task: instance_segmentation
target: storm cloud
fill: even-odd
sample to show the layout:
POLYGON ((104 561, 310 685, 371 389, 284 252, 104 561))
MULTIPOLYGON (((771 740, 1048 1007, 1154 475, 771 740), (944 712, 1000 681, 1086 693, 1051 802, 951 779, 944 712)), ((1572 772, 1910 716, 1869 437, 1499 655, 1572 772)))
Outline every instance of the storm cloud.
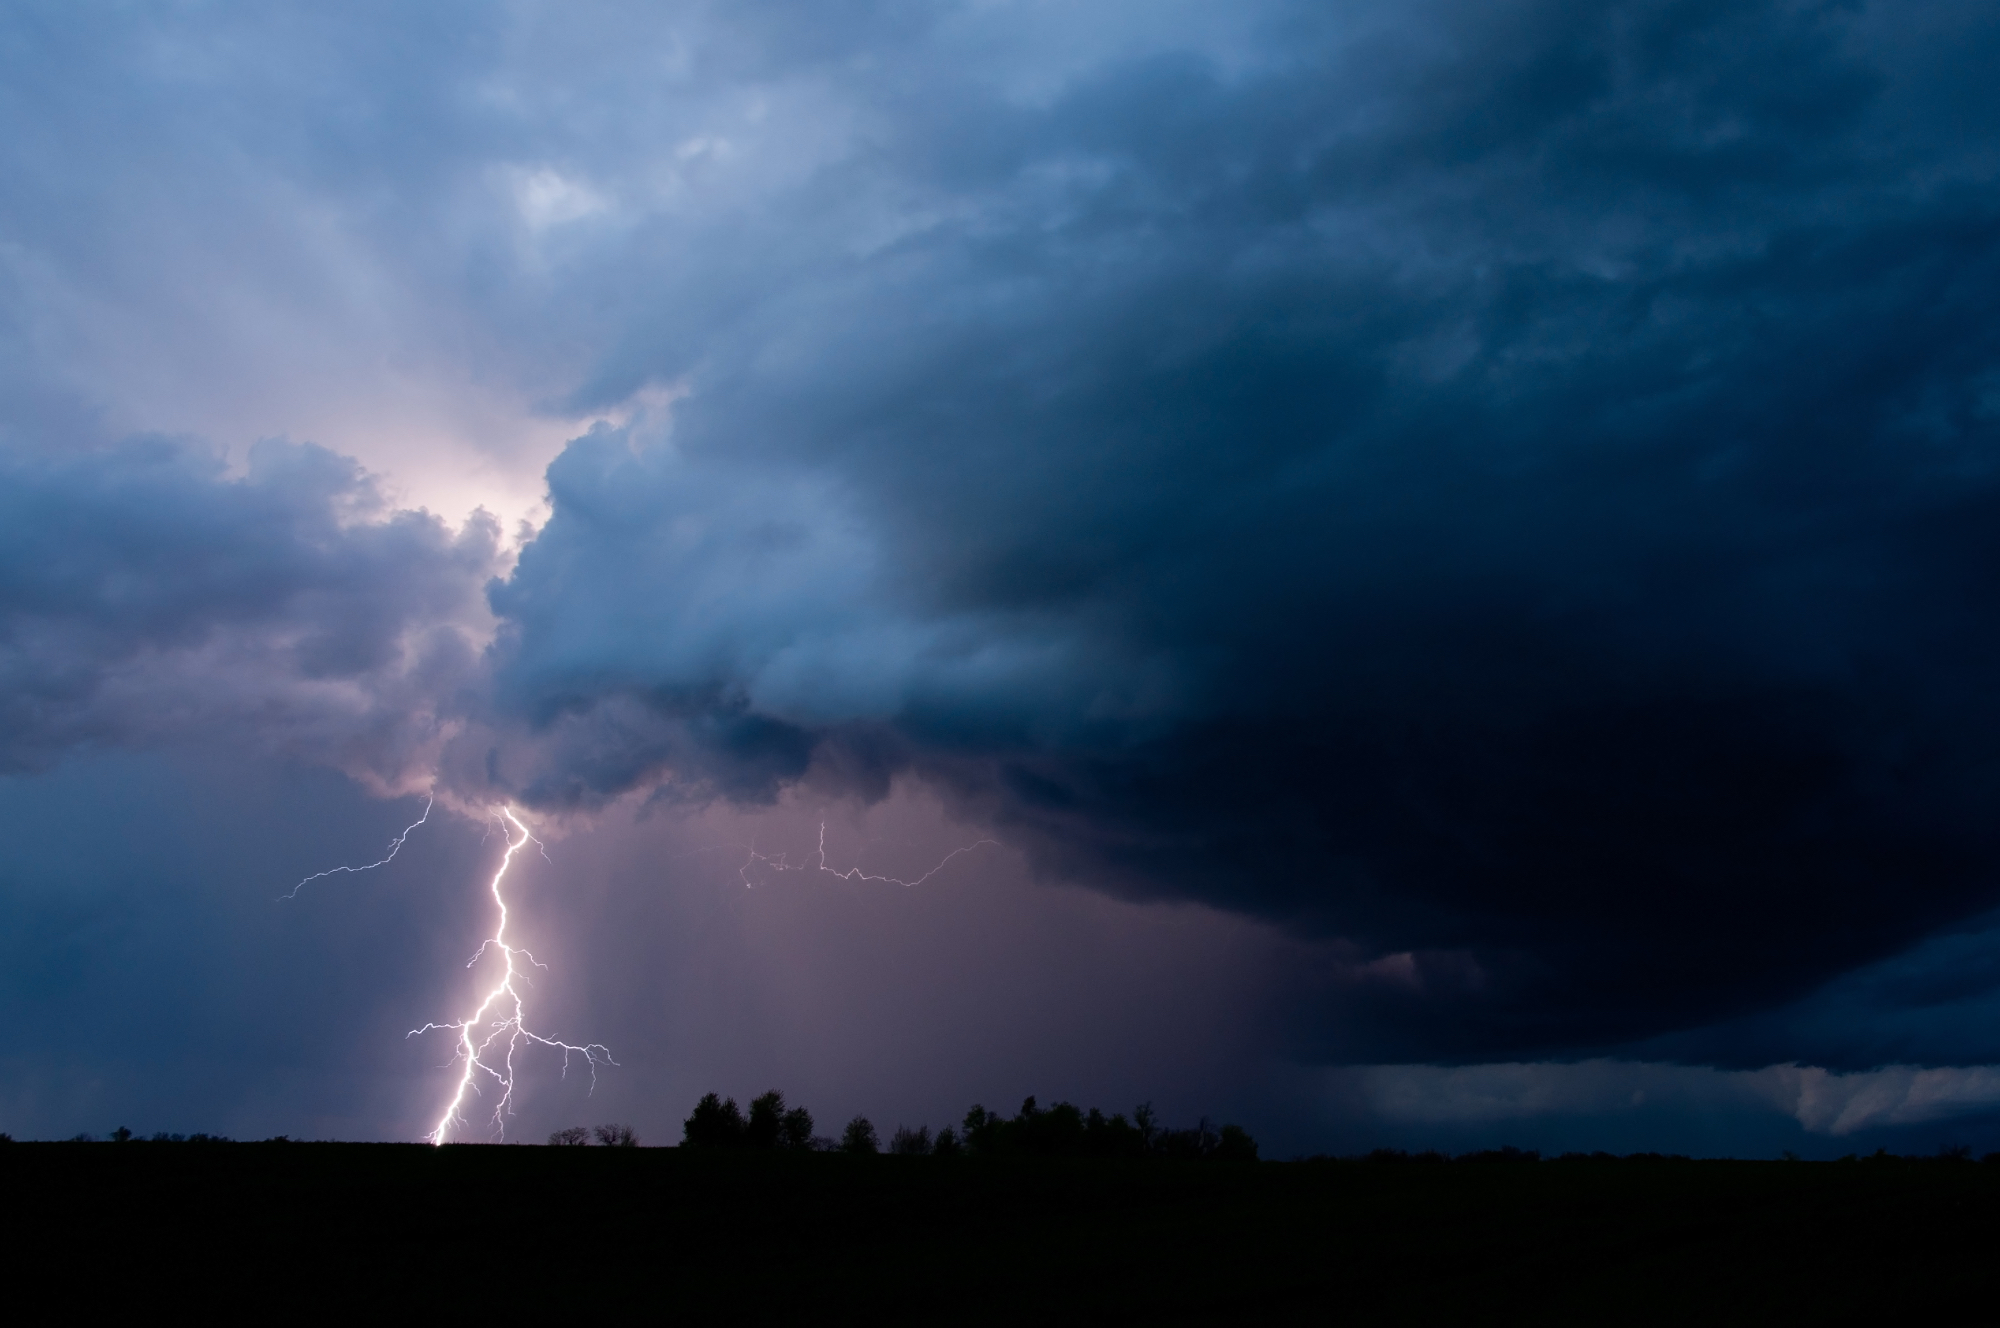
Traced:
POLYGON ((30 5, 0 57, 0 422, 0 769, 38 772, 79 754, 188 738, 345 771, 379 794, 436 789, 462 807, 506 797, 581 825, 619 801, 713 817, 919 788, 1056 880, 1139 902, 1183 901, 1267 924, 1295 961, 1273 980, 1286 1054, 1311 1063, 1514 1062, 1615 1055, 1751 1069, 1808 1058, 1829 1070, 2000 1060, 1986 945, 2000 901, 2000 115, 1988 90, 2000 25, 1982 4, 1528 0, 1310 5, 445 5, 335 11, 227 5, 106 20, 30 5))
POLYGON ((576 441, 549 470, 553 516, 491 603, 504 622, 497 695, 542 736, 486 769, 545 806, 587 805, 641 787, 759 799, 805 777, 876 793, 899 771, 941 784, 1059 875, 1142 898, 1197 898, 1397 961, 1405 980, 1327 984, 1321 1052, 1351 1057, 1576 1053, 1775 1006, 1994 905, 2000 402, 2000 223, 1992 112, 1976 90, 2000 36, 1975 7, 1651 4, 1408 5, 1329 16, 1269 9, 1245 59, 1174 50, 1104 61, 1030 95, 942 62, 919 30, 899 57, 852 71, 818 51, 855 129, 837 153, 706 234, 700 276, 660 276, 660 315, 627 326, 593 388, 608 404, 654 384, 651 408, 576 441))
POLYGON ((245 475, 230 477, 219 459, 188 443, 158 438, 101 450, 10 459, 0 465, 0 764, 9 773, 45 769, 75 750, 151 747, 192 738, 334 766, 386 793, 426 777, 464 689, 474 682, 485 618, 478 591, 499 564, 493 522, 472 520, 456 535, 428 514, 390 510, 356 464, 322 449, 271 441, 251 449, 245 475))

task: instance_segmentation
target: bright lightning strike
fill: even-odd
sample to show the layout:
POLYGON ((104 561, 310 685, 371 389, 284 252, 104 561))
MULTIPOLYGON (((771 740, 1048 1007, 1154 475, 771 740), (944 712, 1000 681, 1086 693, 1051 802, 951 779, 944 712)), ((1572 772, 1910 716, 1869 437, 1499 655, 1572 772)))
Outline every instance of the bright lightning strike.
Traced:
POLYGON ((758 853, 753 844, 749 850, 749 857, 739 870, 739 875, 746 887, 755 887, 749 876, 751 868, 760 863, 772 871, 819 872, 846 881, 876 882, 911 887, 919 885, 935 876, 954 859, 984 846, 998 847, 997 841, 983 838, 949 853, 932 868, 914 881, 865 873, 858 867, 838 872, 826 864, 825 825, 823 820, 820 826, 816 862, 793 865, 787 863, 787 854, 767 855, 758 853))
POLYGON ((427 799, 426 808, 418 820, 389 842, 385 857, 378 861, 358 867, 343 866, 316 873, 303 879, 281 898, 287 900, 294 899, 305 885, 321 878, 342 873, 357 873, 371 870, 387 865, 394 858, 409 835, 426 822, 434 802, 434 797, 427 799))
POLYGON ((537 1034, 525 1026, 523 999, 515 984, 528 978, 517 965, 517 957, 545 969, 528 951, 509 944, 505 938, 509 913, 500 887, 517 852, 535 839, 510 807, 497 813, 507 827, 507 849, 489 887, 498 911, 498 924, 492 937, 483 942, 466 967, 473 967, 491 947, 503 957, 505 968, 500 980, 466 1019, 453 1023, 429 1023, 410 1032, 410 1038, 434 1030, 454 1030, 459 1038, 452 1064, 463 1061, 463 1069, 453 1097, 427 1141, 440 1146, 454 1126, 464 1124, 463 1110, 469 1093, 478 1093, 481 1080, 490 1080, 499 1093, 492 1118, 496 1131, 504 1137, 505 1117, 511 1113, 515 1084, 515 1057, 525 1042, 563 1051, 565 1076, 572 1055, 582 1055, 591 1069, 593 1090, 599 1064, 616 1065, 607 1048, 599 1044, 573 1045, 537 1034))

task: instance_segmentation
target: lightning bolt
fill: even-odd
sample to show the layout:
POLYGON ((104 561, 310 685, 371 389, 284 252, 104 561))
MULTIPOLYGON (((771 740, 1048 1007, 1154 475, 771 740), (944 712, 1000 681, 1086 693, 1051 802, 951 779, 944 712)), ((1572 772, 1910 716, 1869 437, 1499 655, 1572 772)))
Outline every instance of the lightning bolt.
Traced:
POLYGON ((931 869, 913 881, 865 873, 858 866, 844 871, 837 871, 826 865, 825 824, 823 820, 820 824, 816 862, 792 865, 787 862, 787 854, 762 855, 751 844, 748 858, 739 870, 739 875, 746 887, 755 888, 749 876, 750 869, 760 863, 770 870, 779 872, 792 871, 805 872, 816 871, 846 881, 874 882, 899 885, 907 888, 919 885, 936 875, 955 858, 985 846, 999 847, 997 841, 983 838, 949 853, 931 869))
POLYGON ((607 1048, 599 1044, 574 1045, 547 1037, 526 1028, 523 999, 515 983, 528 981, 516 958, 546 970, 528 951, 508 943, 505 934, 510 913, 500 887, 517 852, 531 842, 542 847, 510 807, 496 812, 507 838, 507 847, 489 888, 499 915, 496 929, 467 963, 469 969, 492 948, 505 959, 502 977, 468 1017, 453 1023, 428 1023, 406 1035, 411 1038, 435 1030, 454 1030, 459 1037, 451 1065, 463 1061, 461 1076, 448 1106, 426 1139, 436 1146, 444 1143, 453 1126, 466 1123, 462 1114, 469 1093, 478 1093, 481 1079, 490 1079, 499 1091, 492 1118, 497 1133, 504 1138, 505 1117, 511 1113, 515 1086, 515 1058, 525 1042, 562 1050, 565 1077, 572 1055, 581 1055, 590 1067, 594 1090, 599 1064, 616 1065, 607 1048))
POLYGON ((343 866, 316 873, 303 879, 280 899, 285 900, 294 899, 306 884, 321 878, 342 873, 359 873, 387 865, 396 855, 411 832, 425 823, 434 803, 434 795, 427 799, 426 808, 418 820, 389 842, 385 857, 378 861, 358 867, 343 866))

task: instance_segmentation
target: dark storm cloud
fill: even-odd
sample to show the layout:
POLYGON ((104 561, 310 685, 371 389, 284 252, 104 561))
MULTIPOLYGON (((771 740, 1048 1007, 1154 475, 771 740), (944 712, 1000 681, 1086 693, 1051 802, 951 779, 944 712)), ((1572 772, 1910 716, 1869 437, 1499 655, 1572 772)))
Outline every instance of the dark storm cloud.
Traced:
POLYGON ((1910 949, 1847 973, 1795 1002, 1705 1027, 1668 1034, 1636 1049, 1640 1054, 1743 1067, 1763 1066, 1779 1061, 1860 1065, 1961 1065, 1991 1063, 1995 1058, 1995 1016, 2000 1013, 2000 962, 1996 962, 1994 917, 1988 915, 1930 937, 1910 949))
POLYGON ((492 523, 473 521, 457 537, 425 513, 390 512, 354 463, 313 447, 268 441, 251 450, 247 474, 230 479, 217 459, 189 444, 156 439, 111 449, 0 461, 0 768, 13 772, 42 768, 77 747, 143 746, 178 737, 230 741, 336 765, 380 787, 402 783, 434 753, 450 706, 476 666, 477 594, 495 561, 492 523))
POLYGON ((527 746, 479 736, 452 768, 570 806, 650 784, 756 800, 799 778, 844 779, 865 792, 905 769, 945 784, 1055 872, 1138 896, 1198 897, 1357 947, 1312 999, 1342 1016, 1305 1035, 1320 1054, 1385 1057, 1575 1052, 1767 1009, 1995 903, 2000 532, 2000 193, 1986 80, 2000 35, 1981 5, 1462 4, 1271 12, 1231 60, 1169 50, 1100 62, 1025 93, 922 24, 896 28, 864 69, 810 53, 856 127, 842 149, 704 229, 635 228, 617 253, 654 310, 625 306, 585 405, 671 385, 636 422, 577 441, 549 471, 555 515, 492 602, 508 624, 497 659, 501 704, 540 735, 527 746), (693 233, 699 270, 663 254, 693 233))

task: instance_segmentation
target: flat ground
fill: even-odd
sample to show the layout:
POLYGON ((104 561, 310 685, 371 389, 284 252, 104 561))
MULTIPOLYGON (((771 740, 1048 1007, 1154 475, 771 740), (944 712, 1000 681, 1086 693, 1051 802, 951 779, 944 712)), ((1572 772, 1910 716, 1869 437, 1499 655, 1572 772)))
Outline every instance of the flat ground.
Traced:
POLYGON ((1141 1163, 702 1153, 652 1149, 305 1144, 0 1144, 10 1284, 57 1289, 68 1317, 96 1302, 127 1301, 161 1310, 246 1308, 286 1316, 336 1311, 399 1316, 454 1300, 466 1314, 617 1314, 705 1322, 804 1317, 814 1322, 1100 1322, 1261 1321, 1448 1322, 1530 1314, 1541 1323, 1839 1322, 1929 1310, 1954 1323, 1998 1320, 2000 1164, 1928 1162, 1141 1163))

